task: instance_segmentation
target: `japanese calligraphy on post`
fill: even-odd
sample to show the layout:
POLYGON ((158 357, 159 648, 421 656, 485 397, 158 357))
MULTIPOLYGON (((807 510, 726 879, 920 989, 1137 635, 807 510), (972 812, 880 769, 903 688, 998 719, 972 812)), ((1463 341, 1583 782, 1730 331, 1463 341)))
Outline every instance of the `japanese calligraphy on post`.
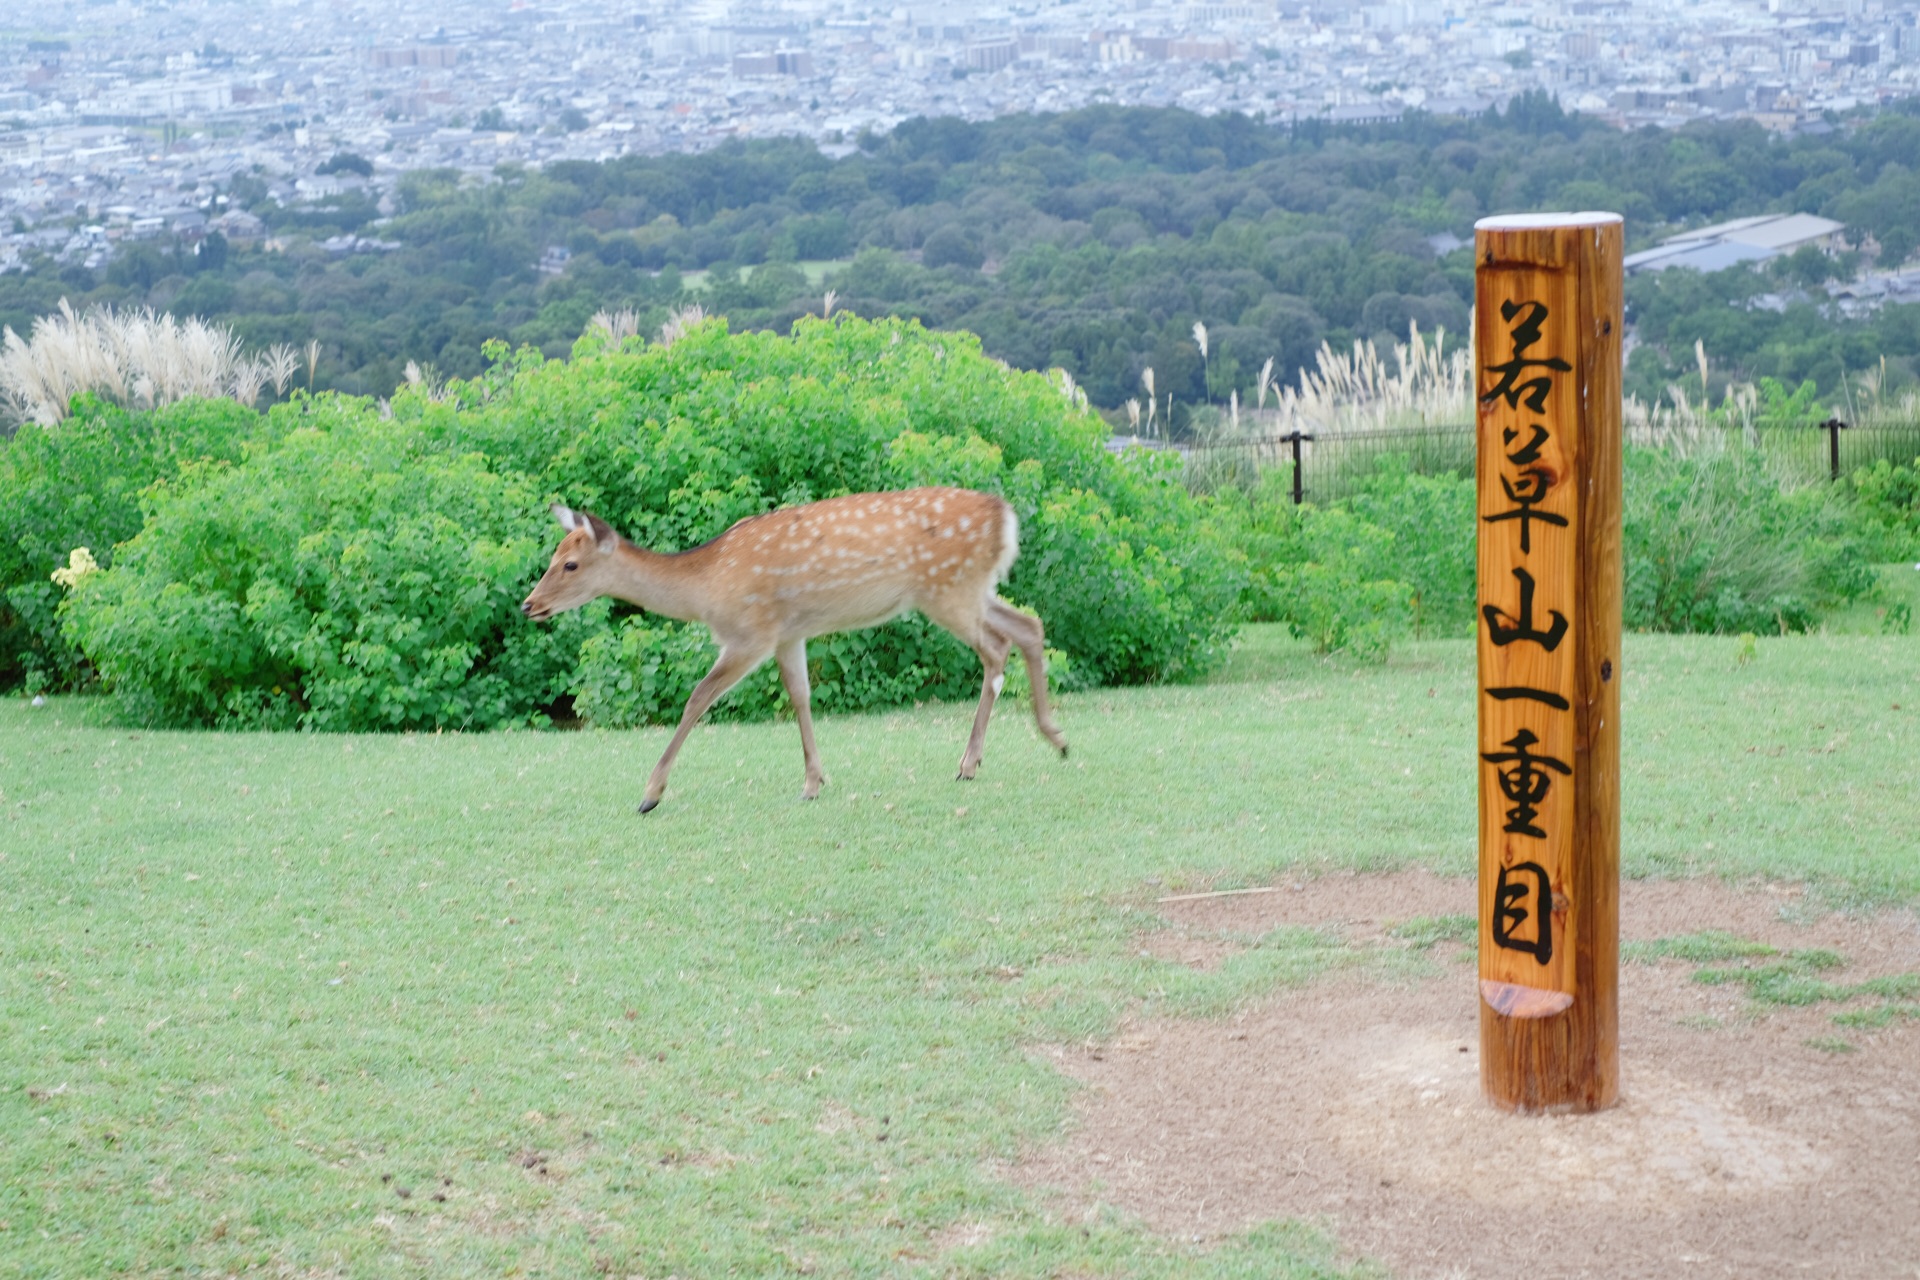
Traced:
POLYGON ((1568 909, 1575 823, 1575 649, 1568 633, 1576 624, 1578 494, 1573 468, 1581 443, 1575 274, 1536 267, 1480 273, 1478 364, 1478 437, 1481 904, 1480 972, 1484 990, 1507 992, 1501 1012, 1553 1013, 1568 1006, 1575 990, 1573 915, 1568 909))

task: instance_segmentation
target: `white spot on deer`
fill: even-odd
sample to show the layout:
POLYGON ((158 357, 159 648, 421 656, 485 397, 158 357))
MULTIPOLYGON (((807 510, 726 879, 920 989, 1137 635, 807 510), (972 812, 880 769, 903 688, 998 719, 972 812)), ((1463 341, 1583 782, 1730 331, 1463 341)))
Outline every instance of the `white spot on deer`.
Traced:
POLYGON ((1005 678, 1004 673, 994 676, 990 686, 996 699, 1000 694, 1004 686, 1005 678))

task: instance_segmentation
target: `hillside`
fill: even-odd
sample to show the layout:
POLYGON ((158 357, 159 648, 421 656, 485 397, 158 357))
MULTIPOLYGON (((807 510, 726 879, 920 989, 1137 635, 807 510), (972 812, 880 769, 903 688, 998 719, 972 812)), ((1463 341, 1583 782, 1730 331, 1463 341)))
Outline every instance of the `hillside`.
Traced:
MULTIPOLYGON (((468 174, 436 169, 403 176, 382 219, 375 191, 351 189, 314 204, 277 205, 257 177, 237 178, 228 197, 266 224, 265 241, 126 242, 98 273, 46 263, 0 278, 0 322, 22 332, 60 301, 156 307, 226 321, 251 344, 320 342, 316 385, 386 395, 410 359, 457 376, 478 372, 490 337, 563 354, 595 310, 632 306, 648 329, 696 295, 740 328, 784 328, 834 288, 841 307, 978 332, 988 352, 1022 368, 1066 367, 1104 408, 1138 394, 1143 368, 1180 404, 1250 391, 1267 357, 1282 378, 1309 361, 1321 341, 1404 333, 1408 322, 1463 331, 1471 282, 1470 256, 1452 245, 1486 212, 1566 207, 1622 210, 1635 248, 1680 227, 1769 210, 1813 211, 1847 222, 1853 241, 1891 262, 1920 246, 1920 116, 1893 110, 1841 120, 1829 133, 1778 138, 1747 122, 1622 134, 1534 95, 1478 120, 1415 117, 1387 127, 1278 129, 1242 116, 1110 107, 984 123, 915 119, 835 160, 801 140, 731 144, 710 152, 468 174), (1212 334, 1206 362, 1190 336, 1197 320, 1212 334)), ((1920 306, 1842 321, 1821 312, 1820 278, 1861 264, 1802 256, 1707 276, 1675 271, 1630 281, 1630 316, 1638 324, 1628 386, 1648 396, 1693 364, 1699 337, 1724 375, 1838 383, 1844 370, 1888 361, 1903 376, 1920 350, 1920 306)))

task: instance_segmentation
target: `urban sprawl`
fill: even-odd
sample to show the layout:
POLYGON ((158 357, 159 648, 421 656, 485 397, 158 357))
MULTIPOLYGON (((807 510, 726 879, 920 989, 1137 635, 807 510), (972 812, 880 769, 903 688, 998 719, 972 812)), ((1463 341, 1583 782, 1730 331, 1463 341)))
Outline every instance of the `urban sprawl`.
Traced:
MULTIPOLYGON (((1480 113, 1530 89, 1624 128, 1745 117, 1777 132, 1831 129, 1834 113, 1913 94, 1920 85, 1920 0, 1777 0, 1665 3, 1625 0, 1496 5, 1447 0, 1394 3, 1162 3, 1122 0, 881 8, 845 1, 679 8, 550 0, 475 6, 398 2, 87 4, 59 0, 8 7, 0 17, 0 270, 23 269, 39 258, 98 268, 126 239, 223 233, 242 241, 261 237, 260 221, 226 198, 243 175, 283 206, 363 188, 390 214, 396 178, 411 168, 455 167, 485 179, 502 166, 706 149, 735 138, 809 137, 831 155, 915 115, 973 118, 1066 110, 1101 102, 1243 112, 1274 124, 1385 122, 1415 110, 1450 116, 1480 113)), ((334 251, 379 251, 378 223, 334 251)))

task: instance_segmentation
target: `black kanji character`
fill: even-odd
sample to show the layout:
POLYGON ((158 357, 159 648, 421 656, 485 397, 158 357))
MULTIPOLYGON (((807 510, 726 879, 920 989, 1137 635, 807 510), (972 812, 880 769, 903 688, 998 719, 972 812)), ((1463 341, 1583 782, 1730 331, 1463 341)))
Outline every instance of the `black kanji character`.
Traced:
POLYGON ((1519 640, 1528 640, 1540 643, 1549 653, 1557 647, 1569 626, 1569 620, 1557 610, 1548 610, 1552 624, 1544 631, 1536 629, 1532 621, 1535 580, 1524 568, 1514 568, 1512 573, 1520 585, 1519 615, 1510 619, 1501 609, 1491 604, 1482 606, 1483 615, 1487 623, 1491 642, 1496 646, 1504 647, 1519 640))

